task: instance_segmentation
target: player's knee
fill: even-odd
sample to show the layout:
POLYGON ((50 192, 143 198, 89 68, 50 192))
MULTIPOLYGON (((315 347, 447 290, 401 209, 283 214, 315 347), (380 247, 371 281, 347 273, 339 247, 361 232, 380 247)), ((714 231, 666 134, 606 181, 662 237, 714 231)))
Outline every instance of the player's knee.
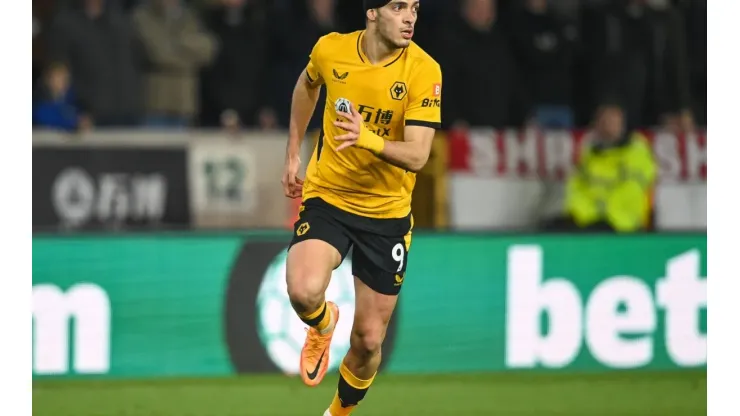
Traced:
POLYGON ((291 303, 296 311, 301 312, 309 312, 319 306, 323 298, 323 293, 318 290, 312 290, 308 285, 288 285, 288 295, 291 303))
POLYGON ((383 332, 382 328, 365 327, 367 328, 357 328, 353 330, 351 338, 351 347, 354 353, 360 358, 367 359, 380 353, 383 340, 383 332))
POLYGON ((309 273, 301 272, 297 274, 288 274, 287 285, 287 292, 291 303, 296 311, 301 312, 309 312, 317 308, 323 300, 324 294, 320 282, 322 276, 314 276, 309 273))

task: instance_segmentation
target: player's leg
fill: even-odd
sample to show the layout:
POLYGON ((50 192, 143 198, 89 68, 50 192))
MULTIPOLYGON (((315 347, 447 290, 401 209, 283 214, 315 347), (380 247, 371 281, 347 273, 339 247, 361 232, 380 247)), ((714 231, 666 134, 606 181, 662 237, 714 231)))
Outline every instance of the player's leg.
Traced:
POLYGON ((300 369, 302 380, 309 386, 319 385, 327 370, 329 361, 329 348, 339 313, 337 306, 331 302, 326 302, 324 295, 329 283, 332 272, 341 262, 349 247, 349 242, 339 225, 320 213, 308 209, 301 212, 301 218, 296 222, 294 238, 288 253, 286 272, 288 294, 292 305, 301 320, 309 326, 301 356, 300 369))
POLYGON ((404 238, 390 238, 369 234, 355 235, 355 247, 353 257, 353 272, 355 276, 355 314, 349 350, 340 367, 340 378, 335 396, 327 412, 332 416, 348 416, 364 397, 375 377, 382 359, 381 348, 404 279, 408 250, 410 245, 411 235, 410 230, 404 238))
POLYGON ((360 279, 355 278, 357 312, 355 314, 351 335, 350 348, 343 361, 344 366, 356 377, 365 380, 369 380, 377 373, 381 360, 381 349, 382 343, 385 338, 387 328, 397 302, 397 296, 380 294, 367 286, 360 279))
POLYGON ((327 413, 332 416, 340 416, 349 415, 365 396, 377 373, 382 358, 381 347, 386 334, 387 328, 397 301, 397 296, 378 293, 365 284, 362 280, 355 277, 355 286, 356 306, 349 350, 340 366, 340 377, 337 390, 327 413))
POLYGON ((341 262, 341 256, 337 249, 327 242, 315 239, 298 242, 290 247, 287 258, 286 271, 288 297, 294 310, 305 323, 312 327, 318 327, 320 331, 326 327, 325 322, 316 319, 323 308, 325 302, 324 295, 330 280, 332 272, 341 262))

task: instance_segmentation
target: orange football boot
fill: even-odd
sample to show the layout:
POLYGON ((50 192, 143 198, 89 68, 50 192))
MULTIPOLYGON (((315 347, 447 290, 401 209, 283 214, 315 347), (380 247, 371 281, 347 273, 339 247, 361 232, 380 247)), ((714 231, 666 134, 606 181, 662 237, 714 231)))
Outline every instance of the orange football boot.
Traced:
POLYGON ((330 356, 330 345, 339 317, 339 310, 336 304, 332 302, 327 302, 327 310, 330 311, 332 321, 323 335, 316 329, 310 326, 307 330, 307 334, 305 342, 301 352, 300 370, 302 379, 305 384, 311 387, 315 387, 323 380, 328 368, 330 356))

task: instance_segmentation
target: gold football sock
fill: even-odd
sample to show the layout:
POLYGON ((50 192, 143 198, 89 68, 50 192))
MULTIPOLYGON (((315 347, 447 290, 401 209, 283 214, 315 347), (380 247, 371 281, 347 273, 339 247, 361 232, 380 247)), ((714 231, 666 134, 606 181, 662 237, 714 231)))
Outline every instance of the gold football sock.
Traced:
POLYGON ((353 375, 343 362, 340 367, 340 377, 337 390, 329 409, 332 416, 345 416, 350 414, 364 397, 373 381, 375 376, 367 380, 362 380, 353 375))
POLYGON ((311 313, 307 314, 299 314, 300 319, 305 323, 323 333, 328 328, 331 323, 331 312, 326 302, 324 302, 317 310, 311 313))

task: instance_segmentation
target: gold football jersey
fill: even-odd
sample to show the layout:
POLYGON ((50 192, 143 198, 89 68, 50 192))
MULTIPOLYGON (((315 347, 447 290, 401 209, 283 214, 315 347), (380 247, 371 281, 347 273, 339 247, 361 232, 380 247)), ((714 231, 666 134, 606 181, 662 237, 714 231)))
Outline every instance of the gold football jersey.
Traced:
POLYGON ((374 218, 402 218, 410 213, 412 191, 416 181, 416 174, 385 162, 369 151, 353 147, 336 152, 339 142, 333 138, 347 133, 332 124, 339 119, 334 103, 339 98, 348 99, 363 117, 366 127, 384 139, 392 141, 404 141, 404 127, 408 125, 428 126, 437 130, 440 126, 442 76, 439 64, 413 42, 406 48, 401 49, 384 62, 372 64, 363 51, 361 45, 364 30, 347 34, 332 33, 320 38, 312 50, 305 74, 312 85, 325 85, 327 90, 322 128, 316 148, 308 165, 303 194, 304 200, 314 197, 319 197, 342 210, 359 215, 374 218))

